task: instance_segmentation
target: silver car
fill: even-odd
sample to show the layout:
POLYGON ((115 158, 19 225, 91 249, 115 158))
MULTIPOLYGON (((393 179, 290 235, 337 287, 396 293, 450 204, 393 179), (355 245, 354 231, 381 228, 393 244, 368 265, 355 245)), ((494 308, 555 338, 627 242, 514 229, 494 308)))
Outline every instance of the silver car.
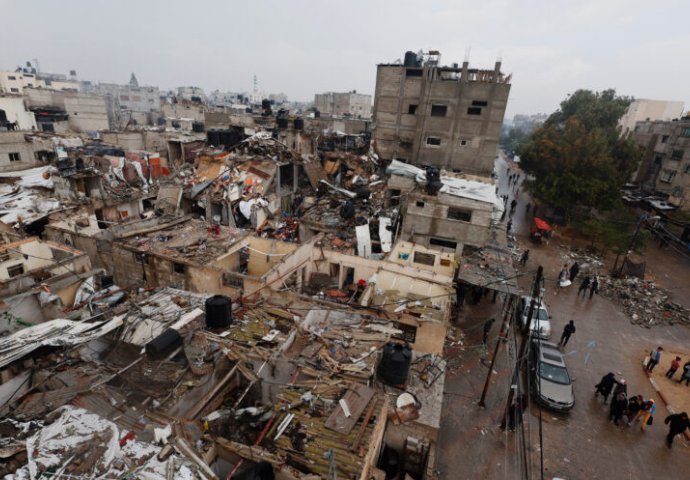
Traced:
POLYGON ((535 339, 532 343, 532 361, 531 365, 532 381, 532 390, 537 401, 547 408, 563 412, 569 411, 574 405, 575 400, 571 378, 565 364, 563 356, 557 345, 535 339))
MULTIPOLYGON (((551 326, 550 321, 551 317, 542 299, 541 303, 537 298, 530 327, 530 335, 545 340, 551 339, 551 326)), ((516 312, 518 316, 520 328, 522 329, 527 321, 530 305, 532 297, 528 296, 524 296, 520 298, 516 312)))

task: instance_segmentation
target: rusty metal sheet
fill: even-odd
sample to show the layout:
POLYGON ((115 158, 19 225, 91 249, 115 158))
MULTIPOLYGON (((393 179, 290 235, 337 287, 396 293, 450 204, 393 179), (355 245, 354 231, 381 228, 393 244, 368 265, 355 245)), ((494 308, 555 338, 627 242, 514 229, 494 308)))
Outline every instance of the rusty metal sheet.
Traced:
POLYGON ((375 394, 375 390, 364 385, 355 383, 348 390, 343 397, 351 413, 350 417, 346 416, 340 404, 338 404, 325 423, 326 428, 345 435, 349 434, 356 424, 365 409, 375 394))

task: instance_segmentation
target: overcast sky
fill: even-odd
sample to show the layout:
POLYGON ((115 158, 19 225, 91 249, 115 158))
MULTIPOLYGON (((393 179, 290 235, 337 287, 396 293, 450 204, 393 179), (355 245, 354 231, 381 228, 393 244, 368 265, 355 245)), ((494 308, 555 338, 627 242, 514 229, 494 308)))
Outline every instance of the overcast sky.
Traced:
POLYGON ((443 64, 461 63, 468 54, 471 67, 491 68, 500 56, 504 73, 514 73, 507 114, 552 112, 566 95, 579 88, 600 89, 612 87, 622 94, 643 98, 684 101, 689 106, 690 0, 508 0, 436 1, 377 0, 319 1, 139 0, 96 1, 92 0, 3 0, 0 4, 0 68, 11 69, 28 60, 38 59, 42 71, 64 73, 74 68, 80 79, 126 83, 134 71, 141 85, 156 85, 164 89, 193 84, 207 90, 251 91, 256 73, 260 90, 271 93, 284 92, 292 100, 311 100, 316 92, 353 90, 374 94, 376 64, 396 61, 407 50, 440 49, 443 64))

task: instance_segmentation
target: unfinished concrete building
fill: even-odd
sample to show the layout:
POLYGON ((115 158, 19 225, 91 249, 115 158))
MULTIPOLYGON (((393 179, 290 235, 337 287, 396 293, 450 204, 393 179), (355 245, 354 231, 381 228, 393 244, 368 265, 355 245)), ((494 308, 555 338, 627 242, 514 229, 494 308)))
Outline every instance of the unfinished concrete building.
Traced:
POLYGON ((632 135, 632 139, 645 151, 643 159, 634 179, 644 190, 665 196, 669 203, 684 210, 690 210, 690 115, 677 120, 669 121, 652 121, 638 122, 632 135))
POLYGON ((439 66, 440 54, 436 51, 420 57, 412 52, 406 52, 404 64, 378 64, 374 108, 375 136, 377 152, 385 161, 395 159, 417 165, 428 165, 480 175, 490 175, 492 171, 501 128, 510 90, 510 75, 506 76, 501 72, 501 62, 496 62, 493 70, 470 69, 467 61, 460 67, 456 64, 450 67, 439 66))
POLYGON ((358 118, 369 118, 371 115, 371 95, 363 94, 354 91, 345 93, 329 92, 315 95, 314 104, 315 108, 321 113, 336 116, 350 116, 358 118))

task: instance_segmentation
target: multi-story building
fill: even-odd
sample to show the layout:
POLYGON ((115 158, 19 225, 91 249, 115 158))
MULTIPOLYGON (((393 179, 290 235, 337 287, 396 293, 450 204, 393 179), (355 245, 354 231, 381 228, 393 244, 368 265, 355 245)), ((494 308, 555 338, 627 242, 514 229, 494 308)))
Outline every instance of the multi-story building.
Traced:
POLYGON ((161 108, 160 93, 158 87, 148 86, 139 86, 138 81, 133 73, 129 83, 125 85, 110 83, 100 83, 89 86, 89 92, 98 94, 110 96, 112 102, 119 107, 121 111, 144 113, 155 113, 160 112, 161 108))
POLYGON ((183 86, 177 88, 177 99, 180 100, 192 101, 206 103, 207 99, 206 95, 202 88, 194 86, 183 86))
POLYGON ((69 76, 58 74, 40 73, 34 68, 20 68, 15 71, 0 71, 0 93, 23 94, 25 88, 43 88, 61 91, 80 91, 80 83, 76 78, 76 72, 72 71, 69 76))
POLYGON ((625 136, 631 134, 635 129, 635 127, 638 122, 661 120, 666 121, 679 118, 684 110, 684 102, 678 101, 649 100, 647 99, 635 99, 629 106, 626 112, 619 121, 619 125, 621 129, 621 135, 625 136))
POLYGON ((352 92, 339 93, 335 92, 328 92, 315 95, 314 106, 320 113, 329 115, 340 116, 351 116, 359 118, 369 118, 371 115, 371 106, 372 100, 371 95, 360 94, 353 90, 352 92))
POLYGON ((378 154, 385 160, 396 159, 418 165, 427 165, 479 175, 490 175, 493 169, 499 137, 510 90, 510 75, 506 76, 501 72, 501 62, 496 62, 493 70, 470 69, 467 61, 460 67, 456 64, 450 67, 439 66, 439 52, 431 52, 421 58, 412 52, 406 52, 404 64, 378 64, 374 108, 375 140, 378 154))
POLYGON ((633 140, 645 150, 643 159, 634 179, 647 191, 653 191, 667 197, 668 202, 679 207, 684 210, 690 210, 690 115, 671 121, 650 121, 638 122, 632 135, 633 140))

